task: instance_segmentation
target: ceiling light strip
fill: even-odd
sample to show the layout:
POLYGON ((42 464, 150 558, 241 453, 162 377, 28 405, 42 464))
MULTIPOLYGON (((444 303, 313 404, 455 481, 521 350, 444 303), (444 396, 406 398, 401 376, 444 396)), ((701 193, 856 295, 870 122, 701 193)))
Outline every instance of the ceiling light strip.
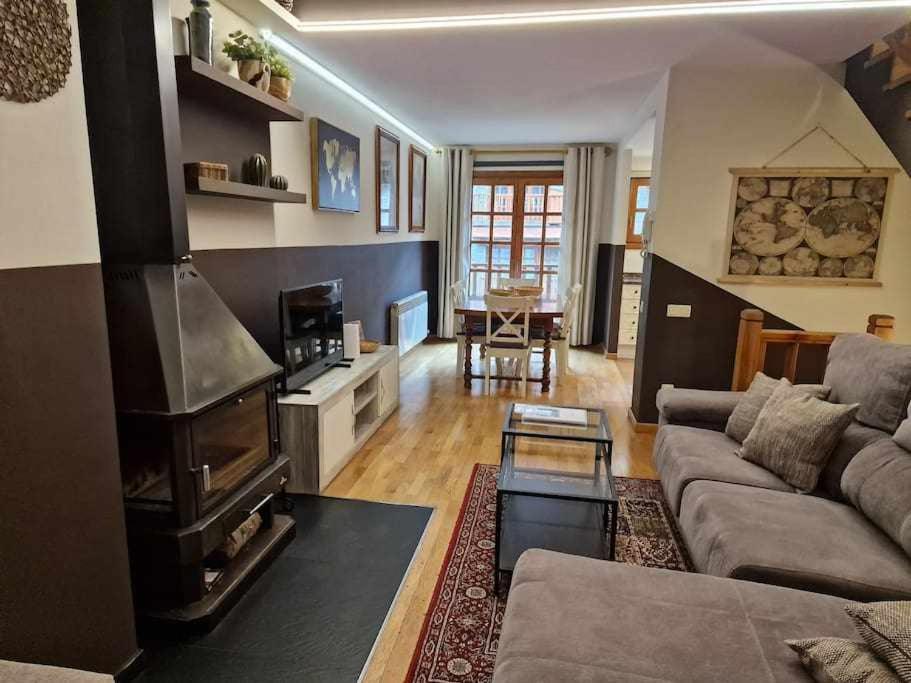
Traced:
POLYGON ((727 0, 729 1, 681 3, 664 5, 633 5, 604 8, 427 17, 331 21, 299 21, 296 26, 299 31, 306 33, 409 30, 470 27, 535 25, 561 23, 607 21, 631 19, 666 18, 693 16, 723 16, 765 13, 815 12, 845 10, 889 9, 911 7, 911 0, 727 0))
POLYGON ((287 41, 267 29, 262 29, 261 34, 269 43, 296 62, 355 100, 359 103, 385 120, 424 147, 433 150, 436 146, 426 139, 378 104, 345 81, 331 71, 287 41))

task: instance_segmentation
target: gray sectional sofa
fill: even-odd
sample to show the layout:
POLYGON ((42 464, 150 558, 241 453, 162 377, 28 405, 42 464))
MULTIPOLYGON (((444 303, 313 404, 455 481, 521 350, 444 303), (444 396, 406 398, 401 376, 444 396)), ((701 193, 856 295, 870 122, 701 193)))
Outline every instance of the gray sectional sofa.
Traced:
POLYGON ((911 599, 911 420, 907 417, 911 391, 911 347, 886 343, 870 335, 842 335, 830 348, 824 383, 832 388, 829 401, 861 404, 854 423, 846 431, 812 494, 800 494, 772 473, 737 456, 738 443, 724 434, 725 424, 741 395, 731 392, 664 389, 657 396, 661 422, 653 457, 669 502, 698 574, 685 574, 599 561, 536 550, 523 554, 514 574, 496 661, 494 683, 525 681, 809 681, 795 654, 784 644, 784 639, 823 636, 858 638, 842 608, 847 600, 911 599))

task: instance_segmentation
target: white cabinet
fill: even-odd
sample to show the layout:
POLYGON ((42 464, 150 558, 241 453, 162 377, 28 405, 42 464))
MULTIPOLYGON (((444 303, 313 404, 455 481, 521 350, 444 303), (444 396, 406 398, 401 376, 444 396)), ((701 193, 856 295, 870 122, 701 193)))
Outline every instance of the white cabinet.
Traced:
POLYGON ((394 361, 383 366, 379 372, 379 411, 381 415, 385 415, 396 407, 399 401, 399 377, 398 356, 394 361))
POLYGON ((381 346, 375 353, 362 355, 347 367, 335 367, 305 387, 307 392, 280 396, 278 400, 282 448, 291 461, 291 477, 286 490, 298 493, 317 493, 325 489, 399 404, 399 356, 397 346, 381 346))
POLYGON ((354 393, 344 393, 338 398, 337 402, 327 408, 321 417, 319 438, 322 443, 323 456, 319 460, 320 481, 330 481, 340 470, 346 461, 346 457, 355 444, 355 426, 354 393))
POLYGON ((638 333, 639 317, 641 305, 641 284, 626 284, 622 285, 618 342, 617 358, 634 358, 638 333))

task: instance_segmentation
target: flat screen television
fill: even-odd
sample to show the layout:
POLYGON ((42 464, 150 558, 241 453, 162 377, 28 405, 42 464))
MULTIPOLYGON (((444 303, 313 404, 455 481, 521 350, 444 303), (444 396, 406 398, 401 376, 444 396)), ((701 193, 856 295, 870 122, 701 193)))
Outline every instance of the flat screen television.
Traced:
POLYGON ((279 315, 281 323, 282 354, 284 370, 279 391, 286 392, 301 388, 344 358, 342 280, 338 279, 295 288, 281 290, 279 297, 279 315))

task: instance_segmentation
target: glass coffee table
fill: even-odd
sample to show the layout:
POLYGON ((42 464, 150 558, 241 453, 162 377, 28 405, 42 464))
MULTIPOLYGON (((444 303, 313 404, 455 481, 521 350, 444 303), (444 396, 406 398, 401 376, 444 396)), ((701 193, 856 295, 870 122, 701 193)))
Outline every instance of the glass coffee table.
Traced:
POLYGON ((612 438, 603 410, 568 406, 535 405, 511 403, 508 407, 502 433, 500 470, 497 481, 495 571, 495 587, 499 593, 502 575, 512 572, 520 555, 528 548, 541 548, 603 559, 614 560, 618 515, 618 500, 611 470, 612 438), (526 408, 565 409, 584 412, 584 424, 570 425, 552 422, 532 421, 522 412, 526 408))

